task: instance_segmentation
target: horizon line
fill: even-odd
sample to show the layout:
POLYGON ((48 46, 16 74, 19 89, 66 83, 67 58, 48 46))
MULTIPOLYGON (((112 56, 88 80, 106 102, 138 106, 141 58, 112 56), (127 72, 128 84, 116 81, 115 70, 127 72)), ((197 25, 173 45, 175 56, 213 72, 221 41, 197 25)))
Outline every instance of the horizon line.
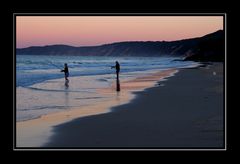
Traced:
POLYGON ((152 40, 127 40, 105 43, 93 45, 83 45, 77 46, 68 44, 60 43, 53 44, 39 45, 34 45, 26 47, 16 47, 16 49, 21 49, 33 47, 39 47, 54 46, 59 45, 64 46, 77 47, 75 48, 84 47, 95 47, 107 45, 120 43, 129 42, 174 42, 181 41, 185 40, 192 39, 200 38, 213 33, 220 31, 224 31, 224 29, 219 29, 213 32, 209 33, 208 33, 204 35, 196 37, 189 38, 185 38, 177 40, 154 40, 156 41, 152 40))

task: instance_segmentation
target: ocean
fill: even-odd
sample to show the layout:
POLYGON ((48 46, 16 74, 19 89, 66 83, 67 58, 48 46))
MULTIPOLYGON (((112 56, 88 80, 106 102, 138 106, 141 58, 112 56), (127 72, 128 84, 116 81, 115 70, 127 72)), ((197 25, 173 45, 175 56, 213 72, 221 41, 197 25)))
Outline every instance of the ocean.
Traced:
POLYGON ((54 56, 20 55, 16 55, 16 111, 17 121, 23 121, 33 119, 51 113, 79 108, 100 101, 107 101, 110 97, 102 95, 96 90, 100 88, 109 88, 116 78, 115 70, 110 67, 115 65, 115 61, 119 62, 121 67, 120 76, 120 81, 125 81, 160 71, 175 68, 195 67, 198 63, 190 61, 180 61, 179 58, 173 57, 117 57, 83 56, 54 56), (68 86, 65 85, 64 74, 60 70, 64 68, 64 63, 68 64, 70 76, 69 77, 70 82, 68 86))

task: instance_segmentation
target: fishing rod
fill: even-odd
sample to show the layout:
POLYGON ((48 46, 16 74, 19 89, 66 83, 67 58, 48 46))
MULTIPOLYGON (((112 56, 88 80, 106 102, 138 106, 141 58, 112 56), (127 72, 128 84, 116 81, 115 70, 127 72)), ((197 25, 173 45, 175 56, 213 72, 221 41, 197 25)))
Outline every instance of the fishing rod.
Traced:
POLYGON ((62 66, 61 68, 50 61, 46 60, 48 63, 57 68, 62 70, 62 66))

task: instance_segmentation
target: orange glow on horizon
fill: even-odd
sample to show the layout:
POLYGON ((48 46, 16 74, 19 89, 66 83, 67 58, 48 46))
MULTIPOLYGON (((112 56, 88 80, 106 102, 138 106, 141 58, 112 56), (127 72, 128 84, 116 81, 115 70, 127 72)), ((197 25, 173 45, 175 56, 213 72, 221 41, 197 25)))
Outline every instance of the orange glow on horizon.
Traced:
POLYGON ((223 28, 223 16, 16 16, 16 34, 17 48, 20 48, 32 46, 38 46, 56 44, 63 44, 75 46, 85 46, 98 45, 116 42, 127 41, 170 41, 190 38, 199 37, 223 28))

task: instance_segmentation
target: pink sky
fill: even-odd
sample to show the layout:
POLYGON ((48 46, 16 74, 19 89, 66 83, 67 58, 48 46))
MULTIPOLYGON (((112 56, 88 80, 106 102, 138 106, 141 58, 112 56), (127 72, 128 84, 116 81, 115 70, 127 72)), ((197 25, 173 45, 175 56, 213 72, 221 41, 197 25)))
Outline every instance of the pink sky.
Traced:
POLYGON ((211 33, 223 28, 223 16, 16 16, 16 34, 17 48, 20 48, 32 46, 38 46, 58 44, 63 44, 75 46, 84 46, 99 45, 109 43, 125 41, 163 41, 161 40, 170 41, 198 37, 211 33))

